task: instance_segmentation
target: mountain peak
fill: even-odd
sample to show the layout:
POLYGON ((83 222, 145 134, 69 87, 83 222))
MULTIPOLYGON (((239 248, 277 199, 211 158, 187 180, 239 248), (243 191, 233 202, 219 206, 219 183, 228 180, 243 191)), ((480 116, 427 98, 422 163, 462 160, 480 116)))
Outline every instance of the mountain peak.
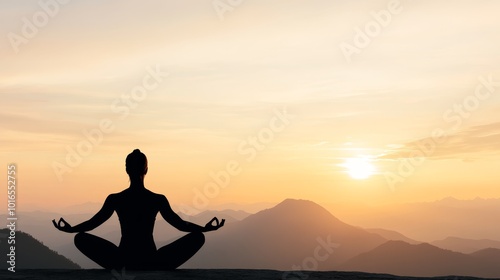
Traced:
POLYGON ((304 205, 315 205, 319 206, 318 204, 314 202, 309 200, 299 199, 287 198, 280 203, 275 206, 276 207, 281 206, 304 205))
POLYGON ((281 216, 294 216, 298 219, 305 219, 309 220, 313 218, 320 220, 325 219, 333 219, 340 222, 337 218, 333 216, 330 212, 320 205, 312 201, 308 200, 298 199, 294 199, 288 198, 283 201, 272 208, 261 211, 267 214, 271 213, 275 213, 281 216))

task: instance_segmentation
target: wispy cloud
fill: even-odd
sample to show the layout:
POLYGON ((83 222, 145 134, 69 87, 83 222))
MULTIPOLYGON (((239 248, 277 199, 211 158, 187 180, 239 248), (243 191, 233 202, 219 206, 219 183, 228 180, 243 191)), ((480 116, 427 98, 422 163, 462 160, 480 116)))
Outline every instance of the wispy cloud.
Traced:
POLYGON ((500 122, 494 122, 488 124, 472 126, 446 136, 445 142, 441 144, 437 143, 432 137, 427 137, 405 143, 399 147, 395 147, 382 157, 384 159, 398 159, 411 157, 424 149, 428 149, 432 146, 436 146, 431 153, 425 153, 426 157, 430 159, 460 159, 467 160, 484 157, 489 155, 493 155, 497 156, 500 152, 500 122))

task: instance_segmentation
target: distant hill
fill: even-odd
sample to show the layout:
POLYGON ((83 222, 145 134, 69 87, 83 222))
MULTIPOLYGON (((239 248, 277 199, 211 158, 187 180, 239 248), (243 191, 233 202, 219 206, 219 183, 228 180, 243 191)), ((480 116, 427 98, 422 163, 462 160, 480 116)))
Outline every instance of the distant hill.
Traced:
POLYGON ((442 249, 426 243, 414 245, 401 241, 389 241, 376 248, 353 258, 340 266, 340 270, 355 271, 361 271, 373 273, 386 273, 407 276, 415 276, 424 277, 454 275, 482 277, 500 277, 500 266, 490 261, 486 262, 481 256, 473 256, 442 249))
POLYGON ((102 201, 101 203, 95 202, 88 202, 80 204, 79 204, 62 208, 60 211, 61 213, 65 213, 65 215, 78 214, 92 213, 96 213, 102 206, 102 201))
POLYGON ((494 248, 487 248, 475 252, 470 254, 469 255, 479 259, 485 263, 489 263, 498 267, 500 267, 500 249, 494 248))
MULTIPOLYGON (((80 266, 65 257, 50 249, 30 235, 21 231, 17 231, 16 234, 15 252, 16 256, 16 270, 19 269, 80 269, 80 266)), ((5 270, 8 268, 7 259, 8 248, 11 246, 4 239, 0 243, 0 265, 0 269, 5 270)), ((11 231, 5 228, 0 230, 0 235, 7 236, 11 231)))
POLYGON ((423 243, 415 240, 414 240, 396 231, 382 229, 376 228, 378 229, 364 229, 367 231, 373 233, 378 234, 388 240, 402 241, 406 242, 410 244, 418 244, 423 243))
POLYGON ((315 269, 324 270, 331 270, 338 264, 358 254, 373 249, 387 240, 380 236, 342 222, 321 206, 311 201, 288 199, 272 208, 261 211, 241 221, 230 224, 213 233, 207 233, 206 244, 185 266, 191 268, 245 268, 290 270, 294 266, 302 266, 315 256, 316 250, 321 250, 321 260, 317 260, 315 269), (323 249, 321 244, 327 243, 336 244, 336 248, 323 249))
POLYGON ((500 199, 484 199, 478 198, 471 200, 460 200, 450 197, 444 199, 432 202, 409 203, 367 207, 362 211, 358 211, 344 212, 342 216, 345 221, 367 228, 385 228, 395 230, 401 233, 409 235, 419 241, 430 242, 459 234, 460 237, 471 239, 482 239, 484 238, 494 240, 500 237, 500 223, 497 221, 500 216, 500 199))
POLYGON ((215 205, 211 206, 211 210, 224 211, 222 210, 231 209, 236 209, 241 210, 248 213, 254 214, 262 210, 275 206, 278 203, 264 202, 257 202, 259 203, 244 204, 228 203, 219 205, 215 205))
POLYGON ((455 237, 448 237, 444 239, 431 242, 432 245, 445 249, 463 253, 468 254, 478 251, 482 249, 491 248, 495 248, 500 249, 500 241, 487 239, 482 239, 478 240, 455 237))
POLYGON ((242 220, 252 214, 239 210, 227 210, 215 211, 207 210, 209 211, 204 211, 198 214, 193 216, 189 216, 181 212, 178 213, 180 217, 184 219, 200 225, 204 225, 214 217, 218 217, 220 219, 225 219, 227 224, 229 223, 242 220))

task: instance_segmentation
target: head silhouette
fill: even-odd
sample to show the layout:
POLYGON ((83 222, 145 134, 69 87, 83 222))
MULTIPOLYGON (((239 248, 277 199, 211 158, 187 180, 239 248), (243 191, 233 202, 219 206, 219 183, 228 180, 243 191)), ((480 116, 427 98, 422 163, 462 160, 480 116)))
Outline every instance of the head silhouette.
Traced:
POLYGON ((133 179, 140 178, 144 176, 147 172, 148 170, 148 165, 146 156, 138 149, 136 149, 126 157, 126 171, 130 178, 133 179))

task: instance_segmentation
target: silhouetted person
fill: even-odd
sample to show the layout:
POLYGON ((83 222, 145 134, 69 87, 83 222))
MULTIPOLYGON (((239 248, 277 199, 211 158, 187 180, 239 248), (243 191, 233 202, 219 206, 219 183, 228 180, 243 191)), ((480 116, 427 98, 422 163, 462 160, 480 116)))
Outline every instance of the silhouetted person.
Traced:
POLYGON ((224 219, 220 221, 215 217, 203 227, 183 220, 173 211, 166 197, 147 190, 144 185, 144 178, 148 170, 147 158, 140 150, 136 149, 126 157, 126 170, 130 179, 130 187, 119 193, 108 195, 101 210, 89 220, 73 227, 62 218, 58 222, 52 221, 55 227, 62 231, 70 233, 77 233, 74 240, 76 247, 85 255, 101 266, 107 269, 118 269, 122 268, 142 270, 146 269, 155 270, 168 270, 177 268, 189 259, 203 246, 205 239, 203 232, 216 230, 224 225, 224 219), (157 250, 153 237, 153 230, 156 216, 158 211, 166 221, 179 230, 190 233, 171 243, 157 250), (118 214, 122 237, 118 247, 111 242, 86 232, 94 229, 110 218, 114 211, 118 214))

